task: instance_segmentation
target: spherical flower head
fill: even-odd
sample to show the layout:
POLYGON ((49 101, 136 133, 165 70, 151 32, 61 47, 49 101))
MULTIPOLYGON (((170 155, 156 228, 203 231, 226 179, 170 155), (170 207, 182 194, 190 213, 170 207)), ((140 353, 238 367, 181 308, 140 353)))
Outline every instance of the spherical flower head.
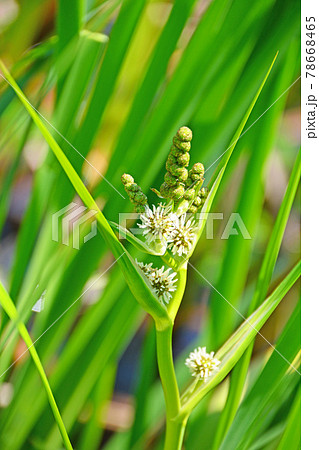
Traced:
POLYGON ((177 255, 181 256, 184 254, 188 254, 193 244, 195 237, 195 224, 192 219, 186 220, 186 214, 183 214, 175 221, 174 228, 169 234, 168 243, 173 255, 177 254, 177 255))
POLYGON ((175 272, 170 273, 171 269, 169 267, 166 271, 164 265, 160 269, 152 267, 152 263, 145 265, 142 263, 136 261, 139 266, 144 273, 147 277, 153 289, 159 300, 163 305, 168 304, 172 296, 172 292, 176 290, 175 284, 177 281, 175 272))
POLYGON ((192 131, 188 127, 184 126, 180 128, 179 129, 176 134, 177 137, 182 141, 191 141, 192 139, 192 131))
POLYGON ((130 175, 125 173, 121 176, 121 180, 123 184, 124 185, 133 184, 134 182, 134 178, 130 175))
POLYGON ((136 183, 131 183, 126 185, 125 184, 125 188, 129 195, 131 194, 132 195, 136 195, 134 194, 138 192, 142 190, 141 189, 136 183))
POLYGON ((149 246, 152 242, 159 241, 165 246, 167 239, 171 232, 174 228, 174 224, 176 220, 176 216, 161 205, 156 208, 154 204, 152 210, 147 204, 145 207, 145 213, 140 216, 142 223, 137 225, 144 230, 143 233, 149 246))
POLYGON ((191 170, 190 172, 189 170, 189 174, 191 178, 191 179, 193 182, 198 181, 202 179, 202 175, 200 174, 195 173, 191 170))
POLYGON ((213 372, 219 370, 218 365, 219 367, 220 361, 216 358, 214 358, 214 352, 208 353, 206 351, 206 347, 199 347, 192 352, 191 352, 185 363, 187 367, 191 370, 192 375, 198 379, 203 380, 205 383, 213 373, 213 372))

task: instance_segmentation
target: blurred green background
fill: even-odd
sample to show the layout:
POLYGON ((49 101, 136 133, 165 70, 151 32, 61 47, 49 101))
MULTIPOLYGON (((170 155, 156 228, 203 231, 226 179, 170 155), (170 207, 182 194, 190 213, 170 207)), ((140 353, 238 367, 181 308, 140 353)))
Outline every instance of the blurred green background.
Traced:
MULTIPOLYGON (((298 1, 194 0, 157 1, 135 0, 84 1, 2 0, 0 4, 0 55, 32 103, 52 126, 51 131, 109 219, 117 221, 119 212, 133 211, 121 186, 120 174, 130 172, 148 195, 150 203, 158 201, 149 188, 161 185, 171 138, 181 124, 193 129, 192 162, 202 161, 208 169, 205 176, 209 181, 218 158, 226 149, 277 51, 279 56, 229 164, 212 211, 224 213, 224 220, 214 222, 214 240, 202 238, 190 262, 246 317, 260 266, 300 145, 300 5, 298 1), (220 238, 231 213, 238 212, 253 239, 245 241, 239 233, 226 240, 220 238)), ((74 446, 78 449, 123 449, 162 448, 164 405, 156 367, 154 329, 130 293, 117 265, 108 270, 114 259, 99 234, 78 249, 52 241, 52 214, 74 201, 79 202, 67 178, 7 84, 0 79, 0 276, 25 321, 41 358, 74 446), (44 292, 44 309, 38 313, 31 309, 44 292)), ((60 437, 37 374, 24 345, 4 313, 1 318, 0 401, 0 440, 2 449, 61 449, 60 437)), ((243 319, 193 270, 189 268, 186 294, 175 326, 174 351, 181 387, 190 379, 183 362, 187 352, 197 344, 216 350, 243 319)), ((250 422, 229 431, 232 448, 293 448, 285 440, 286 429, 298 407, 300 377, 283 366, 273 376, 272 388, 258 408, 246 407, 250 422)), ((217 422, 226 400, 229 383, 228 377, 192 415, 185 439, 185 449, 213 449, 217 422)), ((297 283, 261 332, 273 344, 282 339, 286 358, 291 361, 297 356, 282 336, 298 336, 300 287, 297 283)), ((270 292, 300 257, 300 195, 297 191, 272 278, 270 292)), ((278 358, 264 339, 257 337, 245 387, 247 393, 254 387, 260 395, 257 383, 269 358, 278 358)), ((299 445, 298 429, 294 447, 299 445)))

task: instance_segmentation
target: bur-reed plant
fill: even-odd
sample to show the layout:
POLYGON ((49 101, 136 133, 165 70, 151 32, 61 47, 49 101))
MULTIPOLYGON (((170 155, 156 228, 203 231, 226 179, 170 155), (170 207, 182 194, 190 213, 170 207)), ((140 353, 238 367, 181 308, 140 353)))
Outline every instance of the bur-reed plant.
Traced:
MULTIPOLYGON (((174 371, 182 410, 190 409, 184 440, 185 448, 300 449, 300 310, 297 283, 261 332, 268 340, 249 338, 249 327, 224 347, 242 320, 251 315, 280 283, 298 259, 298 189, 301 163, 298 155, 285 196, 282 190, 285 184, 268 183, 269 162, 280 164, 282 176, 288 178, 298 146, 294 132, 288 136, 284 129, 298 107, 300 4, 293 0, 268 0, 261 2, 234 0, 156 2, 145 0, 86 0, 58 1, 54 12, 51 0, 22 2, 6 26, 1 16, 0 53, 30 102, 42 113, 42 133, 50 132, 93 198, 88 197, 74 175, 72 184, 52 152, 46 151, 34 123, 7 82, 0 78, 0 179, 1 276, 10 296, 2 290, 2 302, 17 309, 1 309, 0 348, 0 447, 9 450, 67 447, 69 439, 64 435, 61 416, 74 448, 103 450, 163 448, 165 405, 162 387, 156 373, 156 333, 153 317, 162 324, 170 308, 174 315, 174 371), (123 173, 130 172, 147 197, 150 210, 143 211, 145 196, 138 195, 136 205, 148 220, 153 209, 171 201, 162 185, 175 183, 175 202, 184 189, 183 201, 195 198, 185 174, 197 160, 205 164, 204 191, 174 222, 175 226, 186 214, 191 226, 188 242, 197 242, 193 256, 167 242, 152 240, 150 233, 138 240, 117 221, 118 213, 132 211, 132 204, 120 181, 123 173), (52 241, 52 215, 72 201, 77 190, 94 209, 93 197, 113 230, 126 235, 125 247, 133 258, 124 253, 122 267, 113 260, 109 250, 124 252, 99 213, 99 234, 77 250, 52 241), (204 217, 202 199, 210 192, 213 211, 238 210, 253 240, 232 236, 226 241, 206 241, 201 228, 206 222, 196 223, 195 206, 204 217), (146 328, 141 355, 125 384, 134 402, 134 424, 118 423, 111 434, 105 411, 118 389, 127 355, 146 328), (20 182, 32 178, 32 186, 23 218, 12 215, 20 182), (172 137, 184 123, 194 131, 191 151, 181 153, 172 137), (247 113, 277 48, 280 53, 247 123, 238 126, 247 113), (196 322, 196 334, 192 327, 192 342, 180 352, 180 344, 191 319, 196 322), (184 272, 187 282, 180 308, 174 298, 184 272), (35 313, 31 309, 45 290, 44 310, 35 313), (131 287, 139 284, 140 305, 127 287, 126 278, 131 287), (191 374, 209 374, 210 368, 216 369, 206 383, 191 374), (191 404, 186 401, 194 386, 199 398, 191 404), (231 158, 215 169, 229 146, 231 158), (243 125, 235 153, 231 145, 243 125), (167 275, 169 292, 158 283, 167 275), (238 354, 247 346, 245 339, 253 339, 238 362, 238 354), (34 344, 29 353, 20 340, 34 344), (188 260, 187 271, 182 271, 183 259, 188 260), (164 166, 170 152, 170 165, 164 166), (279 196, 284 197, 279 210, 279 196), (60 426, 65 443, 61 443, 60 426)), ((178 424, 168 419, 171 436, 178 424)), ((257 316, 249 321, 258 330, 260 325, 257 316)), ((66 169, 73 173, 65 158, 60 159, 66 169)), ((139 220, 142 233, 147 222, 139 220)), ((61 156, 52 139, 49 144, 61 156)))
MULTIPOLYGON (((38 114, 33 108, 2 62, 1 68, 7 81, 14 90, 49 145, 84 204, 97 212, 96 216, 101 234, 110 247, 117 262, 134 297, 144 310, 152 316, 156 330, 156 350, 158 367, 166 404, 166 417, 165 450, 177 450, 181 448, 188 418, 195 407, 224 379, 241 357, 263 325, 296 281, 300 275, 300 264, 296 265, 275 289, 215 353, 206 347, 197 347, 186 360, 186 364, 195 380, 180 394, 176 376, 172 350, 173 325, 184 295, 186 285, 188 261, 193 253, 206 224, 207 217, 234 149, 275 61, 276 56, 264 79, 210 181, 203 187, 205 170, 202 163, 197 162, 188 170, 191 152, 192 131, 185 125, 176 131, 166 163, 166 173, 159 189, 152 189, 160 198, 160 204, 150 207, 147 197, 131 175, 123 173, 122 182, 126 192, 140 218, 139 225, 143 232, 143 238, 139 239, 128 230, 124 230, 127 238, 136 248, 146 254, 156 256, 158 261, 162 259, 164 266, 135 260, 119 240, 112 229, 123 231, 123 227, 107 220, 68 159, 38 114)), ((297 162, 290 186, 275 228, 261 272, 261 282, 265 287, 269 282, 269 275, 265 278, 265 272, 270 272, 276 258, 288 211, 295 192, 299 171, 297 162)), ((50 403, 66 447, 70 449, 70 443, 42 366, 34 350, 30 350, 47 391, 50 403)), ((32 348, 32 342, 15 308, 3 287, 1 293, 1 302, 11 319, 17 321, 18 330, 28 346, 32 348)))

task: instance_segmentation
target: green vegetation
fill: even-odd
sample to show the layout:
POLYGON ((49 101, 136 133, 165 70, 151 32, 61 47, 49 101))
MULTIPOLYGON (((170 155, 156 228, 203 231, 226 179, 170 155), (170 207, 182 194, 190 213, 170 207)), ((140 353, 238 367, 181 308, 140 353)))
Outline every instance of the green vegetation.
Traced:
POLYGON ((16 15, 2 25, 3 38, 0 45, 0 120, 2 131, 0 138, 0 215, 1 245, 10 255, 8 260, 0 257, 0 291, 1 317, 0 340, 0 441, 2 449, 49 449, 68 448, 113 450, 122 449, 300 449, 300 296, 299 207, 300 151, 293 123, 299 112, 299 38, 300 5, 296 2, 269 0, 262 2, 235 0, 157 2, 141 0, 86 0, 58 1, 56 11, 51 1, 33 1, 20 5, 16 15), (81 224, 78 247, 74 222, 68 240, 53 221, 76 206, 77 214, 94 213, 81 224), (17 226, 12 226, 12 214, 21 180, 32 180, 17 226), (131 361, 124 385, 130 400, 119 401, 126 358, 131 361), (141 216, 124 224, 121 214, 134 212, 141 216), (116 415, 116 404, 121 404, 121 414, 116 415), (244 226, 250 239, 241 232, 244 226))

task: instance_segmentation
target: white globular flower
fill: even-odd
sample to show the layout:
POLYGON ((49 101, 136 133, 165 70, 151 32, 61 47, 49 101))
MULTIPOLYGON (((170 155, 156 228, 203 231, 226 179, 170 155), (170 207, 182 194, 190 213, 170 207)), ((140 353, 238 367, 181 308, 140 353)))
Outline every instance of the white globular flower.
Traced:
POLYGON ((176 274, 175 272, 170 273, 171 269, 169 267, 166 271, 164 265, 160 269, 152 267, 152 263, 148 264, 144 264, 136 261, 139 266, 149 280, 152 287, 159 299, 162 304, 168 304, 172 296, 172 292, 176 291, 176 284, 177 279, 175 278, 176 274))
POLYGON ((214 358, 214 352, 208 353, 206 351, 206 347, 198 347, 192 352, 190 354, 185 363, 187 367, 191 370, 192 376, 197 378, 206 382, 209 377, 214 373, 212 372, 219 370, 218 365, 219 367, 220 361, 216 358, 214 358))
POLYGON ((168 240, 169 244, 169 248, 171 249, 173 255, 177 254, 181 256, 188 253, 192 247, 195 236, 195 224, 192 219, 186 220, 186 213, 181 216, 176 220, 174 228, 170 233, 168 240))
POLYGON ((166 245, 167 240, 170 234, 174 228, 174 224, 177 218, 175 214, 171 213, 167 207, 166 208, 161 205, 157 207, 154 204, 152 210, 147 204, 145 208, 145 213, 141 214, 140 217, 142 223, 137 225, 141 228, 144 229, 143 234, 145 238, 148 245, 155 241, 160 241, 161 243, 166 245))

